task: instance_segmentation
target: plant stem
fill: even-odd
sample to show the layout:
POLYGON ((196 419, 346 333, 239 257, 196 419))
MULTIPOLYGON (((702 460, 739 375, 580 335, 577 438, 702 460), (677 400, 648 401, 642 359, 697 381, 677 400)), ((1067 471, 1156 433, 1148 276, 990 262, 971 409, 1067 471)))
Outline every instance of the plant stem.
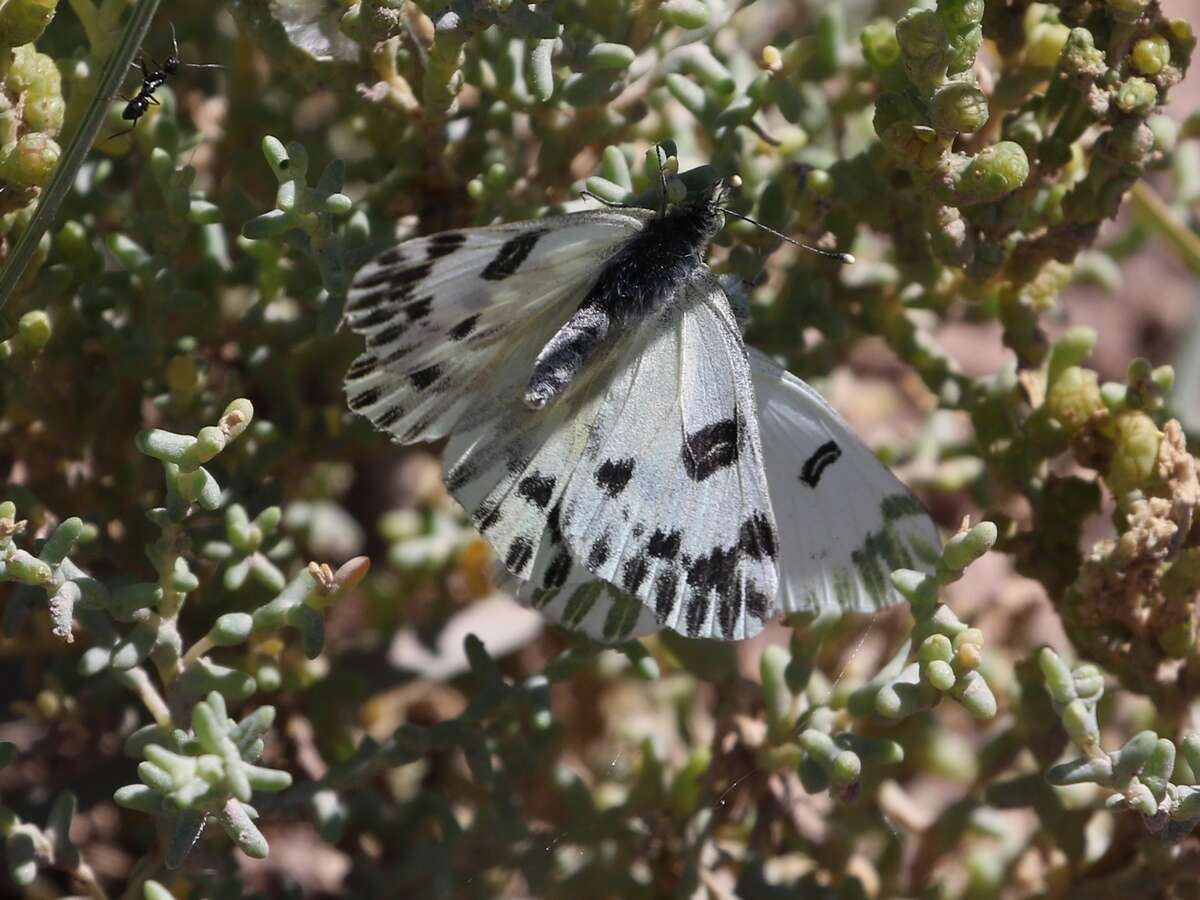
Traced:
POLYGON ((1131 190, 1131 199, 1134 207, 1152 229, 1163 236, 1170 242, 1185 264, 1194 272, 1200 273, 1200 239, 1174 212, 1158 195, 1146 181, 1138 181, 1131 190))
POLYGON ((140 667, 136 667, 123 673, 119 676, 121 681, 138 695, 158 725, 167 728, 172 727, 172 715, 167 705, 151 681, 146 671, 140 667))
POLYGON ((0 309, 15 289, 43 235, 50 225, 59 207, 72 188, 75 177, 108 114, 109 108, 142 42, 159 5, 159 0, 139 0, 128 20, 118 45, 108 60, 85 116, 67 146, 52 179, 43 192, 37 208, 0 273, 0 309))

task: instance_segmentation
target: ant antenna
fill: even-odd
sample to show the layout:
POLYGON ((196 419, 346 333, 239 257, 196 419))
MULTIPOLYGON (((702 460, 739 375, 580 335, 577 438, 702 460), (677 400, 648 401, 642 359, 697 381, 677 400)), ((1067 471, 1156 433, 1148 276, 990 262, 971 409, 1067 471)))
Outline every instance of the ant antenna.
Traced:
POLYGON ((750 223, 787 242, 827 258, 833 259, 844 264, 852 264, 857 261, 852 254, 846 252, 825 250, 796 240, 748 216, 733 211, 724 207, 718 207, 722 213, 750 223))
POLYGON ((201 68, 224 68, 221 64, 203 63, 205 64, 184 62, 179 57, 179 49, 177 41, 176 32, 173 22, 169 22, 172 40, 172 53, 162 67, 169 73, 173 73, 178 67, 201 68))

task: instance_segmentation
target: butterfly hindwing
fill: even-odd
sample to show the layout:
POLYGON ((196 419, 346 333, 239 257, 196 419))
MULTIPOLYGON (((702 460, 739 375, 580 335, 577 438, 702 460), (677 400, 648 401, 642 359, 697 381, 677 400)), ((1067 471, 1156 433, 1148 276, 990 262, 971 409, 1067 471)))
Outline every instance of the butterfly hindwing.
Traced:
MULTIPOLYGON (((939 540, 936 526, 904 485, 881 463, 818 392, 774 363, 770 358, 752 348, 748 350, 772 509, 779 527, 779 588, 775 606, 784 613, 826 610, 873 611, 901 599, 890 586, 889 572, 901 566, 929 571, 938 552, 939 540)), ((608 643, 648 634, 662 626, 645 610, 634 620, 629 612, 634 597, 588 574, 559 541, 552 538, 541 548, 530 581, 519 588, 517 598, 567 628, 608 643)))
POLYGON ((546 617, 568 629, 586 635, 602 643, 616 643, 652 633, 661 627, 652 610, 637 598, 592 574, 571 556, 559 530, 556 510, 542 539, 528 580, 515 584, 513 594, 520 602, 538 610, 546 617))
POLYGON ((818 392, 758 351, 750 349, 750 365, 759 399, 758 412, 771 495, 780 534, 780 610, 786 613, 818 610, 873 611, 901 600, 891 584, 890 571, 902 567, 929 571, 938 554, 939 538, 935 524, 908 490, 857 436, 818 392))

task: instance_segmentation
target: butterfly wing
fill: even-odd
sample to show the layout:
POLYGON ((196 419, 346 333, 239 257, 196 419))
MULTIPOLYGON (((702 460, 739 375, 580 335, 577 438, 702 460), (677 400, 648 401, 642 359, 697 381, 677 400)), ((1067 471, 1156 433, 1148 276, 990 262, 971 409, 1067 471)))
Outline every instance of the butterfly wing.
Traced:
POLYGON ((750 366, 758 399, 758 413, 772 502, 779 528, 780 589, 777 604, 784 613, 833 609, 848 611, 873 611, 901 600, 890 583, 890 570, 903 567, 930 571, 941 546, 935 524, 908 490, 857 436, 817 391, 753 348, 749 350, 750 366))
POLYGON ((347 322, 368 344, 347 375, 349 406, 404 443, 452 435, 446 454, 446 482, 513 574, 528 579, 537 561, 549 568, 564 548, 590 572, 638 597, 667 626, 693 636, 748 637, 763 626, 775 591, 775 538, 744 348, 723 294, 707 268, 686 284, 664 310, 598 350, 575 385, 546 410, 530 411, 522 401, 532 362, 594 282, 608 257, 641 228, 651 213, 609 210, 421 238, 385 252, 356 275, 347 304, 347 322), (560 548, 549 547, 551 531, 562 535, 560 548))
POLYGON ((744 346, 724 294, 706 267, 682 287, 630 361, 620 369, 590 430, 584 456, 562 499, 562 533, 573 557, 595 575, 642 599, 663 625, 688 636, 739 639, 755 635, 770 616, 776 585, 776 534, 763 467, 754 398, 744 346))
MULTIPOLYGON (((901 599, 890 586, 889 571, 901 567, 931 570, 940 544, 936 526, 906 488, 859 439, 820 394, 752 347, 749 353, 767 481, 779 535, 779 589, 775 606, 784 612, 836 609, 851 611, 875 610, 901 599)), ((611 585, 595 579, 553 535, 535 564, 530 581, 519 586, 515 596, 551 619, 604 643, 650 634, 661 626, 646 608, 634 617, 635 598, 611 585)))
POLYGON ((346 322, 366 339, 366 349, 350 367, 345 381, 349 407, 403 443, 438 439, 455 428, 475 397, 492 394, 491 386, 518 376, 527 379, 536 353, 576 307, 600 271, 605 259, 640 229, 650 213, 638 210, 585 211, 528 222, 448 232, 407 241, 379 255, 356 274, 347 299, 346 322))
POLYGON ((544 616, 570 630, 584 634, 601 643, 616 643, 652 633, 662 628, 652 610, 636 597, 593 575, 573 558, 562 542, 562 533, 551 531, 543 538, 528 581, 517 581, 509 587, 514 597, 524 605, 538 610, 544 616))
MULTIPOLYGON (((542 607, 571 609, 578 622, 588 618, 581 611, 618 595, 604 589, 590 598, 578 567, 638 598, 663 625, 694 637, 743 638, 758 632, 769 615, 776 584, 774 523, 768 498, 747 361, 738 329, 713 275, 705 268, 679 291, 673 302, 628 335, 597 352, 580 381, 549 408, 534 412, 521 404, 521 385, 511 380, 465 417, 474 427, 455 432, 447 446, 447 484, 497 550, 510 573, 532 581, 542 607)), ((645 625, 644 616, 633 617, 623 606, 620 627, 609 628, 611 641, 645 625)))

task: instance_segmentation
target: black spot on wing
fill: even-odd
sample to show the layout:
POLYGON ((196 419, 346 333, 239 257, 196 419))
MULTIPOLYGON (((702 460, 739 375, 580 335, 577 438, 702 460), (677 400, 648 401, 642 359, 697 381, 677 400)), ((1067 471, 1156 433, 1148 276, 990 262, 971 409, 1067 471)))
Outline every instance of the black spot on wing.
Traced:
POLYGON ((397 245, 379 254, 375 259, 376 264, 383 266, 395 266, 403 261, 403 253, 401 245, 397 245))
POLYGON ((398 314, 398 310, 393 305, 377 307, 359 318, 355 318, 353 325, 355 329, 361 331, 377 327, 386 323, 398 314))
POLYGON ((673 608, 678 584, 677 574, 669 569, 658 574, 655 580, 654 591, 655 615, 657 620, 660 624, 665 622, 673 608))
POLYGON ((458 323, 449 331, 448 335, 452 341, 460 341, 470 336, 474 330, 479 318, 478 313, 458 323))
POLYGON ((390 283, 394 286, 416 285, 425 279, 432 272, 433 264, 429 260, 406 268, 395 274, 390 283))
POLYGON ((362 378, 372 373, 378 368, 379 360, 375 357, 369 354, 365 354, 358 357, 351 365, 346 374, 346 380, 354 380, 362 378))
POLYGON ((766 620, 769 615, 772 601, 763 591, 759 590, 755 582, 748 580, 745 587, 745 602, 747 615, 752 617, 761 622, 766 620))
POLYGON ((476 467, 465 461, 463 461, 451 467, 445 476, 445 482, 448 489, 452 491, 456 490, 475 478, 478 473, 476 467))
POLYGON ((722 599, 716 606, 717 623, 722 637, 726 639, 732 638, 742 610, 743 602, 740 594, 722 599))
POLYGON ((561 587, 567 579, 572 565, 572 560, 567 550, 560 550, 549 564, 543 578, 543 586, 548 589, 556 589, 561 587))
POLYGON ((414 372, 410 375, 410 379, 413 385, 418 389, 424 389, 437 380, 441 373, 441 365, 435 364, 414 372))
POLYGON ((764 558, 776 558, 778 548, 773 526, 767 514, 761 510, 753 512, 742 524, 739 533, 738 549, 743 553, 755 559, 760 560, 764 558))
POLYGON ((382 389, 378 387, 374 387, 350 397, 348 401, 348 406, 351 411, 359 411, 377 402, 381 395, 382 389))
POLYGON ((382 285, 392 287, 417 283, 424 279, 432 270, 432 263, 427 261, 419 264, 401 268, 393 267, 381 267, 372 271, 365 271, 354 279, 352 285, 354 290, 359 291, 382 285))
POLYGON ((561 503, 556 503, 550 511, 547 518, 546 527, 551 539, 552 545, 562 545, 564 542, 561 527, 561 503))
POLYGON ((411 282, 406 282, 401 284, 395 285, 390 287, 388 295, 388 299, 395 305, 401 305, 407 302, 416 291, 418 284, 411 282))
POLYGON ((357 292, 364 291, 383 285, 390 285, 394 279, 407 270, 394 267, 380 266, 370 270, 364 269, 352 280, 352 289, 357 292))
POLYGON ((839 446, 831 440, 818 447, 802 466, 799 480, 813 488, 817 487, 819 481, 824 471, 840 458, 842 452, 839 446))
POLYGON ((511 542, 506 558, 506 565, 509 570, 516 574, 522 573, 532 557, 533 549, 530 540, 524 537, 517 537, 511 542))
POLYGON ((373 291, 362 291, 355 289, 349 293, 346 308, 347 315, 352 319, 354 315, 363 313, 389 301, 387 290, 373 291))
POLYGON ((603 565, 608 560, 610 553, 609 537, 606 533, 594 542, 589 553, 587 564, 588 568, 593 571, 603 565))
POLYGON ((374 424, 380 428, 388 428, 394 424, 403 417, 404 413, 402 408, 398 405, 390 407, 374 419, 374 424))
POLYGON ((404 334, 407 329, 407 323, 403 322, 399 322, 381 330, 368 338, 367 342, 367 346, 373 348, 384 346, 393 342, 404 334))
POLYGON ((734 464, 738 460, 739 449, 738 445, 739 435, 738 423, 733 419, 726 419, 701 428, 686 436, 682 449, 682 460, 688 476, 695 481, 703 481, 715 473, 734 464))
POLYGON ((605 460, 597 469, 594 474, 596 482, 610 498, 615 498, 625 489, 632 475, 635 465, 635 460, 630 458, 615 460, 605 460))
POLYGON ((733 595, 737 589, 737 575, 738 551, 735 547, 725 548, 715 546, 707 554, 691 560, 685 554, 683 562, 687 570, 687 582, 695 595, 704 595, 711 591, 722 599, 733 595))
POLYGON ((518 234, 504 243, 500 248, 495 258, 485 267, 480 276, 483 280, 498 281, 503 280, 515 274, 541 238, 546 233, 546 229, 535 229, 518 234))
POLYGON ((407 345, 398 348, 382 359, 381 364, 385 367, 390 366, 418 349, 418 345, 407 345))
POLYGON ((556 481, 554 476, 534 472, 523 478, 517 485, 517 495, 532 503, 540 509, 545 509, 549 503, 552 496, 556 481))
POLYGON ((477 529, 482 533, 485 533, 499 523, 502 517, 502 512, 499 505, 494 506, 482 505, 473 513, 473 519, 477 529))
POLYGON ((686 635, 695 637, 700 634, 705 620, 708 604, 704 595, 694 594, 688 598, 685 613, 685 623, 686 635))
POLYGON ((444 232, 428 238, 426 260, 435 260, 448 255, 459 249, 466 242, 466 236, 459 232, 444 232))
POLYGON ((660 529, 656 529, 649 539, 647 550, 651 556, 659 559, 672 560, 678 555, 681 543, 681 531, 673 530, 669 532, 664 532, 660 529))
POLYGON ((408 305, 405 309, 410 322, 416 322, 422 320, 430 315, 433 299, 431 295, 420 299, 408 305))
POLYGON ((648 573, 648 564, 646 558, 642 556, 634 556, 626 560, 623 566, 623 586, 626 591, 632 594, 636 594, 648 573))

